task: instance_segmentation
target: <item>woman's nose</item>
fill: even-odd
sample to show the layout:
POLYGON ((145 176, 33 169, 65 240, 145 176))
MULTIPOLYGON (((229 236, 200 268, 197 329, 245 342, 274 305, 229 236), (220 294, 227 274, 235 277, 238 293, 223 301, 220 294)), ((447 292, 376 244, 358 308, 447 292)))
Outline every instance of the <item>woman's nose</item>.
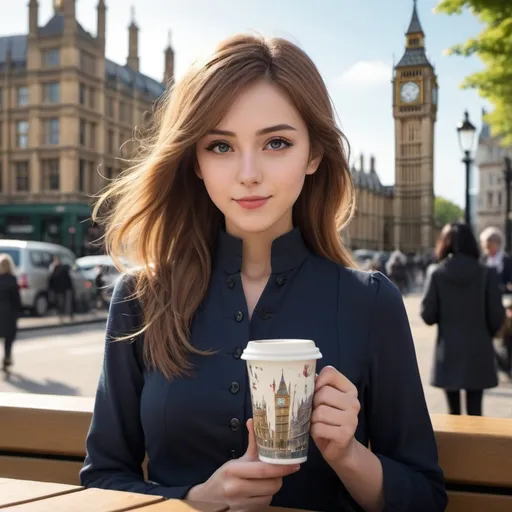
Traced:
POLYGON ((259 165, 255 156, 251 154, 247 154, 242 157, 240 161, 240 166, 238 176, 240 183, 247 185, 256 183, 260 183, 262 179, 262 173, 259 165))

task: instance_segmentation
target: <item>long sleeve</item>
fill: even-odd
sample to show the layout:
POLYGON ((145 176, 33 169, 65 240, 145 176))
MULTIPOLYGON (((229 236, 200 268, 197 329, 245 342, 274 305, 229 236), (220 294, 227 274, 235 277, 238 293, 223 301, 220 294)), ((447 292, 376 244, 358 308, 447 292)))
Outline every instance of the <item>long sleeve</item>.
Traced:
POLYGON ((439 319, 439 299, 435 277, 434 266, 427 271, 424 295, 421 304, 421 317, 427 325, 433 325, 438 323, 439 319))
POLYGON ((486 290, 485 298, 486 298, 485 310, 489 330, 491 335, 494 336, 502 326, 505 319, 505 311, 502 302, 502 298, 500 290, 499 276, 494 269, 488 269, 487 275, 486 290))
POLYGON ((86 442, 86 458, 80 473, 81 484, 86 487, 95 487, 163 496, 169 498, 183 498, 191 486, 168 487, 144 480, 142 466, 145 454, 145 440, 140 415, 141 394, 144 384, 144 377, 140 362, 141 358, 141 339, 137 338, 133 341, 113 341, 114 338, 126 335, 137 330, 140 323, 137 306, 135 299, 127 299, 130 295, 128 278, 125 276, 117 281, 113 294, 107 324, 105 350, 102 370, 97 390, 93 416, 86 442))
POLYGON ((372 451, 378 456, 382 464, 384 481, 385 511, 394 512, 440 512, 445 510, 447 502, 443 473, 438 463, 437 448, 420 378, 410 327, 401 295, 391 282, 379 273, 372 275, 372 283, 376 290, 373 320, 370 337, 371 358, 369 378, 369 438, 372 451))
POLYGON ((17 318, 18 318, 21 312, 22 304, 20 295, 19 288, 16 278, 14 278, 13 281, 13 285, 10 292, 11 294, 11 300, 15 311, 16 317, 17 318))

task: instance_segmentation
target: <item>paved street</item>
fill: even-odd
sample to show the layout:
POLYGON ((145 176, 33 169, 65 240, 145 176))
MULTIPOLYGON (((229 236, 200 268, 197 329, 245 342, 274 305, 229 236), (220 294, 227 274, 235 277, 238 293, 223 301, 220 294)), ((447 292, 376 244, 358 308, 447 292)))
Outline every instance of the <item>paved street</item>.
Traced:
MULTIPOLYGON (((104 340, 104 322, 95 324, 57 327, 38 331, 21 332, 14 351, 15 366, 9 379, 0 376, 0 391, 15 392, 27 392, 87 396, 94 396, 102 360, 104 340)), ((414 336, 420 369, 425 388, 429 410, 433 412, 446 412, 443 392, 428 385, 430 368, 435 334, 435 328, 426 327, 418 316, 419 297, 414 296, 406 299, 406 303, 414 336)), ((512 384, 503 378, 500 387, 486 392, 484 403, 484 415, 500 417, 512 417, 512 384)))

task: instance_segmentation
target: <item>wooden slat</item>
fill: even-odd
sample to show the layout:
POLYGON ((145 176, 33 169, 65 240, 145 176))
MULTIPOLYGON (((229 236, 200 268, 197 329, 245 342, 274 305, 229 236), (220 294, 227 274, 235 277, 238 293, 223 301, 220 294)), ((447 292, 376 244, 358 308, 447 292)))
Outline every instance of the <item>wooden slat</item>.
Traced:
POLYGON ((224 512, 228 510, 229 506, 216 503, 211 503, 191 501, 184 501, 171 499, 137 509, 137 512, 224 512))
POLYGON ((44 459, 39 459, 20 457, 0 456, 0 477, 41 481, 75 485, 80 485, 79 472, 83 463, 44 459))
POLYGON ((80 491, 82 488, 78 486, 67 485, 63 484, 34 481, 28 481, 6 478, 0 478, 0 509, 9 506, 15 505, 72 492, 80 491))
POLYGON ((448 482, 466 483, 502 487, 512 487, 512 419, 448 415, 431 415, 437 440, 440 463, 448 482))
POLYGON ((155 496, 117 491, 98 489, 87 489, 80 492, 69 494, 16 506, 3 509, 2 512, 115 512, 122 512, 137 509, 143 506, 163 500, 161 496, 155 496))
MULTIPOLYGON (((230 508, 226 505, 211 503, 176 500, 166 500, 166 501, 144 507, 137 509, 137 512, 219 512, 224 512, 230 508)), ((258 508, 258 512, 309 512, 306 510, 299 510, 291 508, 273 507, 262 507, 258 508)))
POLYGON ((449 503, 446 512, 512 512, 512 496, 492 495, 479 494, 453 491, 448 493, 449 497, 449 503))
POLYGON ((0 416, 2 420, 0 424, 0 450, 30 453, 42 453, 84 457, 85 453, 85 439, 90 425, 92 410, 94 402, 94 398, 14 393, 0 393, 0 416))

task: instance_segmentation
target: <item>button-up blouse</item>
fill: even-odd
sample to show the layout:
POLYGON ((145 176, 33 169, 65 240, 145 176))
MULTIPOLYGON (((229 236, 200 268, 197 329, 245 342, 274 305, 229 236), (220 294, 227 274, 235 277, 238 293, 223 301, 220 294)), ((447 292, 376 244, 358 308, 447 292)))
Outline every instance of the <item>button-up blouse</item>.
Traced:
MULTIPOLYGON (((246 422, 252 415, 247 369, 240 355, 250 339, 301 338, 314 340, 323 356, 317 363, 317 373, 326 365, 334 366, 357 386, 361 404, 356 439, 375 453, 382 463, 386 511, 435 512, 445 510, 446 498, 443 475, 438 463, 436 444, 420 378, 409 323, 400 293, 381 273, 368 273, 349 269, 315 255, 307 246, 297 228, 273 241, 271 252, 272 273, 250 320, 241 281, 242 241, 220 230, 213 258, 211 284, 191 326, 191 341, 198 349, 214 351, 212 356, 191 356, 193 375, 168 381, 157 371, 146 369, 142 361, 143 335, 135 336, 133 342, 111 340, 141 327, 140 304, 131 295, 130 278, 125 276, 116 284, 108 317, 104 361, 97 391, 93 416, 86 444, 87 455, 80 476, 82 485, 158 495, 170 498, 183 498, 191 487, 207 480, 221 465, 244 454, 248 443, 246 422), (148 478, 144 478, 141 467, 147 452, 148 478)), ((297 473, 284 478, 282 488, 274 497, 272 505, 313 510, 362 511, 347 491, 342 482, 310 439, 308 458, 297 473)))

